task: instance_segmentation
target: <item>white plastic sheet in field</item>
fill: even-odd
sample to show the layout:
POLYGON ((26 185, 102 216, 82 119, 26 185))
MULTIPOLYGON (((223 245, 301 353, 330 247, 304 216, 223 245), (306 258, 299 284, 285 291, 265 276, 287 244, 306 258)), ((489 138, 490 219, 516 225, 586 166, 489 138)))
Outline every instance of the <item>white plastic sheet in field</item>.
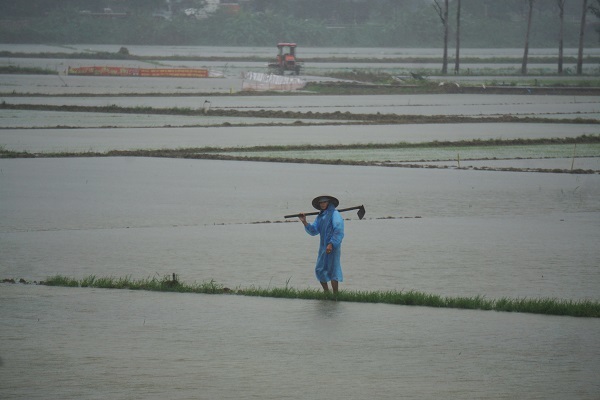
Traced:
POLYGON ((285 91, 301 89, 306 85, 306 81, 299 78, 287 77, 285 76, 269 74, 253 72, 243 72, 242 75, 243 80, 242 85, 242 90, 247 91, 287 90, 285 91))

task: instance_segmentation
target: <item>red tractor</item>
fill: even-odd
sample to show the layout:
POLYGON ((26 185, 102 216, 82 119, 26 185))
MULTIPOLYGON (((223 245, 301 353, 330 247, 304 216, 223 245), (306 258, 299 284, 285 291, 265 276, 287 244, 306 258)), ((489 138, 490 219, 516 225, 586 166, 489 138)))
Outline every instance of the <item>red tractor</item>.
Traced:
POLYGON ((291 73, 299 76, 303 63, 296 58, 295 50, 297 46, 296 43, 278 43, 277 46, 278 50, 278 54, 275 61, 268 64, 269 72, 280 75, 284 75, 286 71, 293 72, 291 73))

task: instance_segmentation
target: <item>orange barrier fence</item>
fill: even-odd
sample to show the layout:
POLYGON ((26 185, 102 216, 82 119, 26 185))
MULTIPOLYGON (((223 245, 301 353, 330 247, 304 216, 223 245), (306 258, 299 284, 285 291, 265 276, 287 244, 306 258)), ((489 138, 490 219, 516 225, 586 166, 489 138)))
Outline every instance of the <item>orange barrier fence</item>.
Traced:
POLYGON ((140 76, 163 77, 181 77, 200 78, 204 78, 209 76, 209 71, 206 69, 139 69, 140 73, 140 76))
POLYGON ((205 69, 172 68, 166 69, 156 68, 152 69, 148 68, 131 68, 121 67, 99 66, 91 66, 89 67, 68 67, 68 75, 75 75, 98 76, 130 76, 153 77, 174 77, 197 78, 204 78, 209 77, 209 71, 205 69))

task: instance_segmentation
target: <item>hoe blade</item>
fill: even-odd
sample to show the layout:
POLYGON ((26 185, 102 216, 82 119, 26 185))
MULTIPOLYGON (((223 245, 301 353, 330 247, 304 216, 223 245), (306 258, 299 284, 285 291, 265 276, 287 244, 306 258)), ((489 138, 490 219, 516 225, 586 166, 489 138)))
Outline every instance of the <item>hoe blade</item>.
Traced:
POLYGON ((358 210, 357 214, 360 220, 362 220, 366 212, 364 206, 365 205, 361 205, 358 210))

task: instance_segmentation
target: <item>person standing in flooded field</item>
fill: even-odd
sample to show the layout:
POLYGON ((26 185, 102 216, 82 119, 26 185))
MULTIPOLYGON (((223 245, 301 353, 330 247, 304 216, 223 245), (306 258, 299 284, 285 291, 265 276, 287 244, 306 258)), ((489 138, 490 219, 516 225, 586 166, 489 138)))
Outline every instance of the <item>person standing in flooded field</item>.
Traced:
POLYGON ((307 222, 306 217, 303 213, 299 214, 299 219, 303 224, 306 232, 312 236, 320 235, 320 244, 315 269, 315 274, 322 286, 325 292, 329 292, 328 282, 331 282, 331 286, 334 294, 338 294, 338 284, 343 281, 343 277, 340 259, 341 257, 341 245, 344 234, 344 222, 339 211, 335 209, 339 204, 338 199, 332 196, 326 195, 314 198, 312 202, 313 207, 320 211, 312 225, 307 222))

